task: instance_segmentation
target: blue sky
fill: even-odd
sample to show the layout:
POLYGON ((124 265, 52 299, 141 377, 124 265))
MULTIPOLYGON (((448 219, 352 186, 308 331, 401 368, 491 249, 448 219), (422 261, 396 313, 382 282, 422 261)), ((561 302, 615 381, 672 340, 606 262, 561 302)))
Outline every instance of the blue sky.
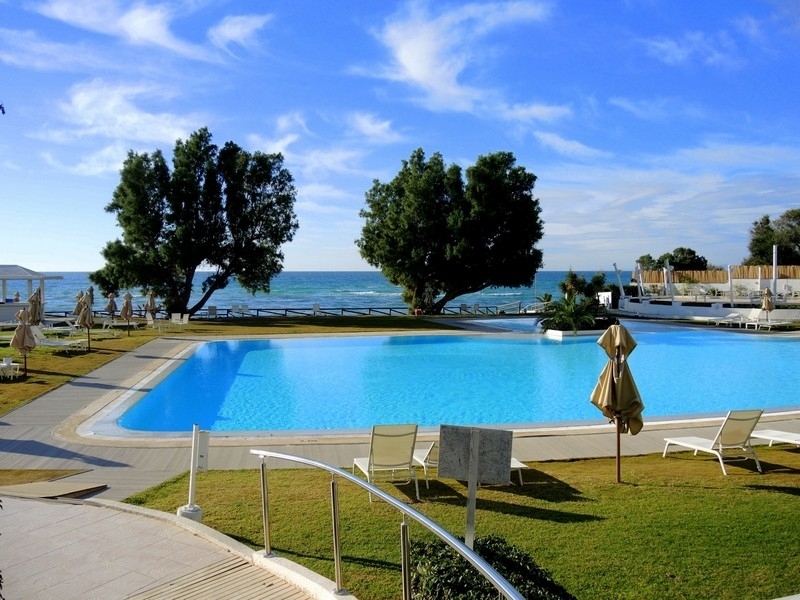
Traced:
POLYGON ((170 153, 176 139, 207 125, 218 146, 231 139, 251 151, 282 152, 296 182, 299 231, 285 248, 285 270, 369 270, 354 245, 363 223, 358 214, 373 180, 389 181, 415 148, 441 153, 447 162, 470 166, 480 154, 510 150, 538 179, 535 191, 542 208, 545 270, 632 268, 635 258, 688 245, 716 265, 738 264, 746 255, 751 223, 766 214, 774 218, 800 205, 800 7, 794 0, 644 0, 475 2, 402 2, 295 0, 288 2, 68 0, 0 1, 0 99, 7 113, 0 116, 0 262, 44 271, 93 270, 102 266, 101 248, 120 234, 112 215, 103 211, 119 181, 119 169, 128 151, 170 153))

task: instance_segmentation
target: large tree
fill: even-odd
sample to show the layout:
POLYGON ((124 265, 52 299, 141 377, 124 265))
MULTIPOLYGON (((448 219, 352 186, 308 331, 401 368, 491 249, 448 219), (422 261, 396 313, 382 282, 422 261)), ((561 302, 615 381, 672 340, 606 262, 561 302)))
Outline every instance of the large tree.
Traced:
POLYGON ((750 254, 742 263, 749 265, 771 265, 773 261, 773 246, 778 245, 778 263, 784 265, 800 265, 800 209, 789 209, 777 219, 773 220, 767 215, 762 216, 758 221, 753 222, 750 232, 750 240, 748 246, 750 254))
POLYGON ((212 143, 209 131, 204 127, 184 141, 178 140, 174 146, 171 172, 160 149, 150 154, 129 152, 122 168, 120 181, 105 211, 115 213, 123 238, 108 242, 102 253, 107 265, 90 275, 91 281, 98 285, 104 294, 132 287, 153 290, 164 302, 166 311, 193 314, 202 308, 213 292, 225 288, 233 276, 247 292, 268 291, 272 277, 282 270, 281 245, 291 240, 298 226, 294 212, 296 192, 290 172, 284 168, 281 154, 249 153, 230 141, 220 149, 212 143), (201 268, 208 271, 201 283, 202 295, 194 305, 189 306, 195 278, 201 268))
POLYGON ((365 219, 361 238, 356 241, 361 254, 369 264, 379 268, 391 283, 403 286, 403 299, 412 309, 420 309, 427 314, 438 314, 448 302, 464 294, 477 292, 488 287, 518 287, 531 285, 537 271, 542 265, 542 252, 535 247, 544 234, 539 201, 532 196, 536 176, 517 164, 512 152, 499 152, 479 157, 474 165, 466 169, 466 183, 458 165, 445 166, 442 156, 436 152, 427 161, 423 149, 416 149, 390 183, 375 181, 366 195, 367 208, 360 211, 360 216, 365 219))

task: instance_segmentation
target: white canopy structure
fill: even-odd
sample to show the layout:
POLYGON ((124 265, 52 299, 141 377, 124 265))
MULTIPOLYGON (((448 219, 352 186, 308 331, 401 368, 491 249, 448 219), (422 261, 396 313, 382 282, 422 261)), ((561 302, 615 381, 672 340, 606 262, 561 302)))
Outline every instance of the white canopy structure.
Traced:
POLYGON ((43 312, 45 305, 45 280, 63 279, 63 276, 47 275, 16 265, 0 265, 0 310, 0 322, 13 321, 18 310, 27 307, 27 299, 34 293, 34 283, 38 281, 38 287, 41 291, 43 312), (13 290, 9 288, 9 282, 25 282, 26 289, 24 293, 19 290, 13 290), (20 293, 20 301, 16 301, 12 295, 15 291, 20 293))

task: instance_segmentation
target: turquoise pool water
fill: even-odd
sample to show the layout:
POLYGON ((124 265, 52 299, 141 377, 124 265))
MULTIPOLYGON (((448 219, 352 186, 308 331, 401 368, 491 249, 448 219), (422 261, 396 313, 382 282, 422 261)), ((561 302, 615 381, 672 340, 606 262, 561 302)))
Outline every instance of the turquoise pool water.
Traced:
MULTIPOLYGON (((469 425, 513 425, 604 420, 588 398, 607 359, 594 337, 554 342, 532 334, 508 333, 496 335, 400 335, 206 342, 199 345, 191 357, 117 419, 117 425, 128 430, 161 432, 190 431, 194 423, 214 432, 367 429, 376 423, 415 422, 432 428, 442 423, 469 425)), ((720 413, 734 408, 775 408, 798 405, 796 390, 800 389, 800 365, 796 359, 800 340, 736 332, 632 322, 626 324, 639 344, 628 362, 646 405, 644 417, 720 413)), ((526 331, 521 320, 514 319, 518 331, 526 331)))

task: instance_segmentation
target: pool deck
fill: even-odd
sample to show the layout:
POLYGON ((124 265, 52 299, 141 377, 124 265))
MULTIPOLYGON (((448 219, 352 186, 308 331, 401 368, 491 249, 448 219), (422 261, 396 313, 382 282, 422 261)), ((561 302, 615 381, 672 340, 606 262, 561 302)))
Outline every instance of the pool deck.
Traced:
MULTIPOLYGON (((110 541, 114 531, 126 531, 126 546, 129 531, 147 531, 142 535, 152 541, 154 532, 141 524, 153 515, 143 515, 130 522, 116 502, 189 470, 191 441, 188 434, 182 438, 105 439, 98 436, 82 437, 75 431, 84 421, 170 361, 180 360, 180 353, 197 338, 162 336, 0 418, 0 465, 5 469, 80 469, 84 471, 67 479, 73 484, 107 486, 80 507, 85 511, 112 511, 97 519, 98 512, 84 514, 70 504, 55 504, 62 511, 75 511, 72 522, 104 521, 110 541)), ((54 587, 52 595, 42 595, 32 582, 47 589, 48 581, 57 579, 57 573, 49 570, 59 551, 82 552, 78 546, 64 550, 56 540, 74 540, 68 535, 56 536, 41 526, 27 528, 21 525, 53 520, 53 503, 4 497, 0 521, 4 549, 1 564, 8 598, 88 598, 127 597, 109 592, 111 583, 91 583, 89 577, 71 578, 73 588, 84 585, 71 597, 64 586, 54 587), (44 572, 19 580, 14 572, 24 564, 27 573, 37 563, 44 572)), ((208 459, 209 469, 257 469, 258 460, 249 454, 251 448, 267 449, 306 457, 350 469, 354 457, 368 455, 369 432, 336 436, 300 436, 232 437, 212 436, 208 459)), ((592 426, 515 429, 513 455, 521 461, 535 461, 615 456, 615 427, 600 420, 592 426)), ((665 436, 696 435, 713 438, 723 415, 714 415, 703 419, 659 421, 645 419, 645 428, 636 436, 623 435, 621 446, 623 456, 662 452, 665 436)), ((167 573, 160 569, 144 577, 131 566, 126 594, 213 565, 230 556, 231 548, 190 531, 187 539, 162 541, 161 548, 174 544, 182 548, 200 543, 197 560, 188 560, 167 573)), ((770 428, 800 433, 800 414, 788 412, 763 416, 770 428)), ((162 536, 175 536, 176 524, 162 525, 162 536)), ((435 431, 421 431, 420 444, 435 437, 435 431)), ((54 520, 62 525, 72 519, 60 515, 54 520)), ((91 535, 94 540, 104 539, 102 530, 91 535)), ((142 560, 142 547, 138 547, 134 560, 142 560)), ((115 583, 122 585, 125 578, 117 578, 115 583)), ((97 569, 106 576, 108 568, 97 569)), ((87 555, 80 554, 83 563, 87 555)))

